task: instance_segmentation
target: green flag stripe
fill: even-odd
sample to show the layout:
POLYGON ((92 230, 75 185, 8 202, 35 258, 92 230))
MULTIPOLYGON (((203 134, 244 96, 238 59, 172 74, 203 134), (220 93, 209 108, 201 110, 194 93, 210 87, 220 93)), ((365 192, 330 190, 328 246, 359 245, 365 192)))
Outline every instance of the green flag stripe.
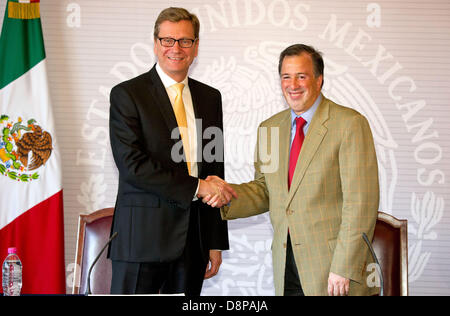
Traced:
POLYGON ((10 1, 8 1, 6 8, 0 40, 0 90, 13 81, 21 76, 45 58, 45 51, 40 18, 27 20, 8 18, 8 6, 10 1))

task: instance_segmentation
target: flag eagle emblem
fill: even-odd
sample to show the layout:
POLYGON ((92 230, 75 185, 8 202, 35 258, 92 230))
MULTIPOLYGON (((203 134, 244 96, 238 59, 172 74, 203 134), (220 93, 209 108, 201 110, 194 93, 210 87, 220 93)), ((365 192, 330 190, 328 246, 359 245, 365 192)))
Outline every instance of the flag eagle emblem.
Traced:
POLYGON ((37 169, 44 165, 50 157, 52 152, 52 138, 50 133, 43 130, 41 126, 37 125, 35 119, 29 119, 25 125, 21 117, 18 118, 17 122, 10 121, 8 115, 1 115, 0 120, 1 127, 0 154, 0 173, 14 180, 26 182, 39 179, 37 172, 32 174, 26 173, 37 169))

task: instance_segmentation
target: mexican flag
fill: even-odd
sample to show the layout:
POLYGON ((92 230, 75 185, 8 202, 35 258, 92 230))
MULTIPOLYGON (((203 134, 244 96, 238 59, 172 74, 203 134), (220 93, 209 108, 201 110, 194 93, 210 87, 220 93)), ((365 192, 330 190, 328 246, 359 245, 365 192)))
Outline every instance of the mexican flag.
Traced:
POLYGON ((65 294, 65 288, 63 206, 60 155, 55 136, 55 129, 46 74, 46 60, 40 16, 40 4, 38 0, 8 0, 0 38, 0 260, 2 264, 6 256, 8 247, 16 247, 23 266, 23 277, 22 294, 65 294))

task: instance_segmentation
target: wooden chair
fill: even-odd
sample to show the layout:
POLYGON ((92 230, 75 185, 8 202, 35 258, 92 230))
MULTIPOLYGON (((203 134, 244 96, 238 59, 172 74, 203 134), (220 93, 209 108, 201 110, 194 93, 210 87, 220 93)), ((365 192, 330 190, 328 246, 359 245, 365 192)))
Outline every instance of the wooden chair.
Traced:
MULTIPOLYGON (((109 239, 110 231, 114 210, 114 208, 106 208, 87 215, 79 215, 79 227, 77 243, 76 258, 76 262, 74 276, 80 275, 79 282, 74 282, 72 294, 85 294, 87 287, 88 271, 95 258, 109 239)), ((106 250, 96 264, 91 273, 91 290, 92 294, 109 294, 111 281, 112 272, 111 261, 106 258, 106 250)))
POLYGON ((407 220, 400 220, 387 213, 379 212, 372 243, 375 252, 378 258, 384 279, 384 296, 408 296, 408 259, 407 226, 407 220))

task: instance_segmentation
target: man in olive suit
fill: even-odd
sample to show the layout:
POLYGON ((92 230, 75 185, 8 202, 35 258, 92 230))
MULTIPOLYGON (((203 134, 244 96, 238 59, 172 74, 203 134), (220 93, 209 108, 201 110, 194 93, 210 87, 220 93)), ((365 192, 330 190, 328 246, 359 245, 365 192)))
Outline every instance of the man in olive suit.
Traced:
POLYGON ((322 95, 324 63, 320 53, 310 46, 298 44, 287 48, 280 54, 279 69, 282 90, 286 101, 290 108, 275 115, 262 123, 259 128, 255 165, 255 180, 244 184, 230 185, 238 195, 237 199, 228 200, 219 194, 204 197, 203 201, 215 207, 222 207, 222 218, 229 219, 248 217, 269 211, 274 233, 272 246, 275 290, 277 295, 369 295, 378 293, 379 288, 370 288, 367 283, 371 270, 367 271, 367 265, 373 262, 369 250, 362 237, 363 232, 371 239, 374 231, 379 203, 378 167, 372 134, 367 119, 354 110, 336 104, 322 95), (261 153, 269 153, 271 160, 262 159, 261 153), (270 152, 267 148, 276 148, 276 152, 270 152))

